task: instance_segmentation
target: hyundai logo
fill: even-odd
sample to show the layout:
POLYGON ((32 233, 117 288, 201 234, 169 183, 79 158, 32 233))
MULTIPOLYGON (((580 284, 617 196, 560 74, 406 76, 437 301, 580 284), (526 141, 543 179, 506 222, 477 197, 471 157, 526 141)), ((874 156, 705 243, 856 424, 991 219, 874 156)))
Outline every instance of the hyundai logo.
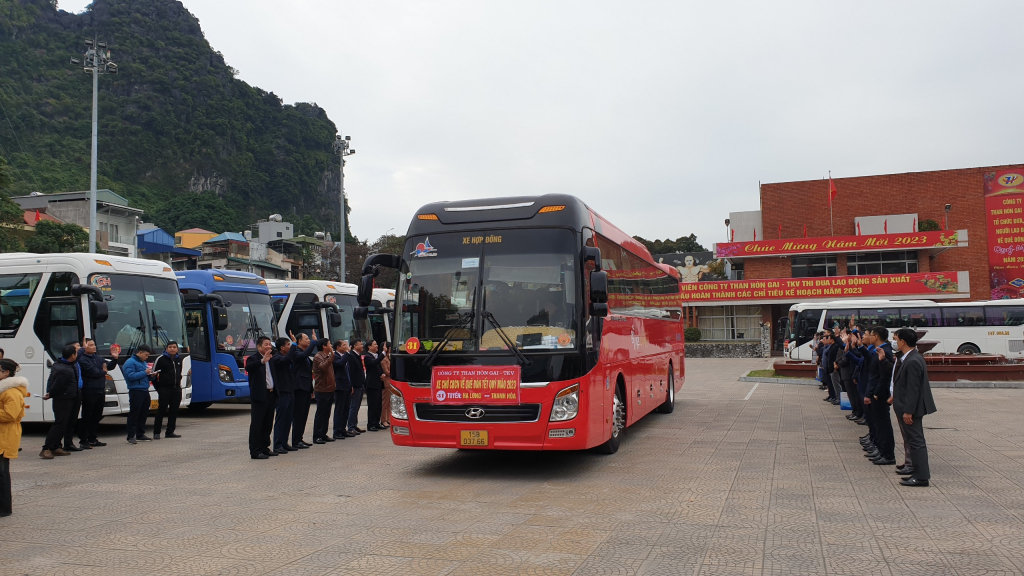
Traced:
POLYGON ((472 407, 474 408, 469 408, 465 411, 465 415, 469 418, 474 419, 479 419, 485 416, 485 409, 477 407, 472 407))

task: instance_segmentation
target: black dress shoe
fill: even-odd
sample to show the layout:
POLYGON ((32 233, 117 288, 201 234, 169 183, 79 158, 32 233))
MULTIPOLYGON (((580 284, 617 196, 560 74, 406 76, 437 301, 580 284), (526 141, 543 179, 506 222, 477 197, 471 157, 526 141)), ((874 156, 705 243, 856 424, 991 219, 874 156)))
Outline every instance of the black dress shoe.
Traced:
POLYGON ((895 471, 896 474, 901 475, 912 475, 913 473, 913 468, 899 467, 897 467, 895 471))
POLYGON ((317 438, 313 440, 314 445, 315 444, 326 444, 326 441, 322 439, 318 438, 317 438))
POLYGON ((858 416, 854 414, 851 414, 844 417, 848 420, 855 420, 859 418, 858 416))
POLYGON ((823 401, 830 402, 833 400, 831 397, 827 397, 823 399, 823 401))
POLYGON ((79 446, 81 450, 90 450, 94 448, 87 442, 81 442, 79 446))
POLYGON ((268 451, 263 453, 269 457, 274 457, 278 456, 278 453, 273 451, 268 451))
POLYGON ((294 451, 298 449, 287 444, 285 444, 279 449, 278 450, 282 449, 286 451, 294 451))
POLYGON ((100 447, 107 446, 106 442, 102 442, 97 440, 93 440, 89 442, 93 447, 100 447))
POLYGON ((303 449, 307 449, 311 447, 309 446, 304 443, 300 444, 297 444, 292 448, 296 450, 303 449))
POLYGON ((256 453, 258 454, 253 454, 251 455, 251 459, 255 459, 264 460, 269 459, 269 455, 262 453, 256 453))
POLYGON ((172 432, 169 432, 165 434, 165 438, 181 438, 181 436, 177 434, 172 432))
POLYGON ((865 434, 864 436, 858 437, 862 440, 866 440, 870 438, 870 432, 869 434, 865 434))
POLYGON ((873 459, 879 457, 881 454, 877 451, 873 451, 866 454, 865 453, 865 457, 869 459, 873 459))
POLYGON ((929 486, 929 480, 921 480, 911 477, 900 480, 900 484, 904 486, 919 487, 925 487, 929 486))
POLYGON ((335 440, 334 438, 326 436, 325 436, 320 439, 326 442, 334 442, 335 440))
POLYGON ((272 455, 285 455, 289 452, 286 450, 275 450, 269 453, 272 455))
POLYGON ((358 429, 352 428, 354 429, 349 429, 348 432, 354 436, 356 436, 360 434, 361 433, 358 429))
POLYGON ((362 433, 366 431, 366 430, 355 427, 354 430, 358 433, 362 433))
POLYGON ((875 465, 893 465, 896 463, 895 458, 885 458, 881 459, 872 460, 875 465))
POLYGON ((342 440, 348 437, 347 436, 346 434, 338 433, 333 435, 333 439, 338 440, 342 440))
POLYGON ((71 444, 71 445, 64 447, 64 450, 72 452, 79 452, 83 449, 78 447, 73 444, 71 444))
POLYGON ((380 430, 376 427, 372 426, 368 426, 367 430, 370 431, 377 431, 380 430))

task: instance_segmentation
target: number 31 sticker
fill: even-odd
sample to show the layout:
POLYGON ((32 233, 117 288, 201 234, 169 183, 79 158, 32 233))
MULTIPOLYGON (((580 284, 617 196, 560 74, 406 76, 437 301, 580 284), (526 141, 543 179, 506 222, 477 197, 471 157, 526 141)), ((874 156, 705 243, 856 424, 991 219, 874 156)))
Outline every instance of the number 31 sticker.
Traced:
POLYGON ((407 340, 405 344, 405 349, 407 353, 412 354, 416 354, 420 348, 420 342, 418 338, 412 337, 407 340))

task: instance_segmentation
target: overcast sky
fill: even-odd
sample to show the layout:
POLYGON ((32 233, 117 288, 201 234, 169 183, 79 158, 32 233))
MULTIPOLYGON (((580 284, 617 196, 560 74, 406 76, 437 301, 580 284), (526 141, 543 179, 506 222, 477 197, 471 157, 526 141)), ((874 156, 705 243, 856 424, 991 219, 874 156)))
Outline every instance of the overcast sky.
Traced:
MULTIPOLYGON (((627 232, 651 239, 696 234, 705 247, 724 239, 727 212, 759 209, 758 183, 863 175, 931 170, 1024 162, 1024 73, 1020 66, 1024 47, 1023 2, 678 2, 529 1, 501 2, 419 2, 312 0, 183 0, 199 19, 208 40, 248 82, 282 97, 285 102, 316 101, 351 139, 358 152, 346 165, 353 233, 370 240, 391 229, 402 235, 417 207, 431 201, 561 192, 575 194, 627 232)), ((83 10, 88 0, 60 0, 61 9, 83 10)))

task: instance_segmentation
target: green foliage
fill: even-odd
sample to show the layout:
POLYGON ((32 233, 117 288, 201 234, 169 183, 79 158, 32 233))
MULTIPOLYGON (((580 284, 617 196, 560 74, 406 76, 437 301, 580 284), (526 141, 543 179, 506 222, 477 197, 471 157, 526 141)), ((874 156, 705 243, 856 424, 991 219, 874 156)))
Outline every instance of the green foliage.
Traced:
POLYGON ((86 252, 88 245, 88 234, 82 227, 69 223, 60 223, 47 220, 42 220, 36 224, 36 233, 25 241, 26 248, 29 252, 38 253, 55 253, 86 252))
POLYGON ((929 219, 921 219, 918 225, 918 231, 922 232, 933 231, 937 231, 941 230, 940 226, 935 220, 929 219))
POLYGON ((166 203, 160 211, 155 214, 154 223, 167 231, 174 232, 197 227, 219 232, 228 231, 240 231, 248 228, 250 223, 237 212, 232 210, 224 201, 212 192, 204 193, 188 192, 175 197, 166 203))
POLYGON ((689 327, 684 330, 684 338, 686 342, 696 342, 701 340, 702 334, 700 329, 696 327, 689 327))
POLYGON ((0 252, 14 252, 22 249, 21 242, 13 233, 12 228, 20 225, 24 222, 23 217, 24 211, 15 203, 9 197, 5 190, 9 188, 13 182, 9 167, 1 156, 0 158, 0 252))
POLYGON ((308 102, 285 106, 277 95, 243 83, 204 37, 198 21, 175 0, 95 0, 86 12, 76 15, 58 12, 52 0, 0 0, 0 99, 11 124, 0 131, 0 149, 13 168, 11 195, 79 190, 88 188, 91 130, 91 80, 67 60, 82 56, 84 38, 95 36, 108 43, 112 60, 119 65, 118 74, 99 77, 99 186, 116 191, 160 221, 185 221, 214 231, 237 230, 288 206, 290 221, 307 215, 314 230, 337 230, 338 161, 331 148, 337 129, 324 110, 308 102), (174 207, 188 191, 204 193, 212 189, 235 215, 229 220, 219 204, 206 220, 202 210, 181 210, 166 218, 160 212, 174 207))
POLYGON ((646 247, 652 255, 659 254, 684 253, 689 252, 704 252, 708 251, 697 241, 696 235, 691 233, 689 236, 682 236, 674 240, 667 239, 650 241, 638 236, 634 236, 635 239, 646 247))

